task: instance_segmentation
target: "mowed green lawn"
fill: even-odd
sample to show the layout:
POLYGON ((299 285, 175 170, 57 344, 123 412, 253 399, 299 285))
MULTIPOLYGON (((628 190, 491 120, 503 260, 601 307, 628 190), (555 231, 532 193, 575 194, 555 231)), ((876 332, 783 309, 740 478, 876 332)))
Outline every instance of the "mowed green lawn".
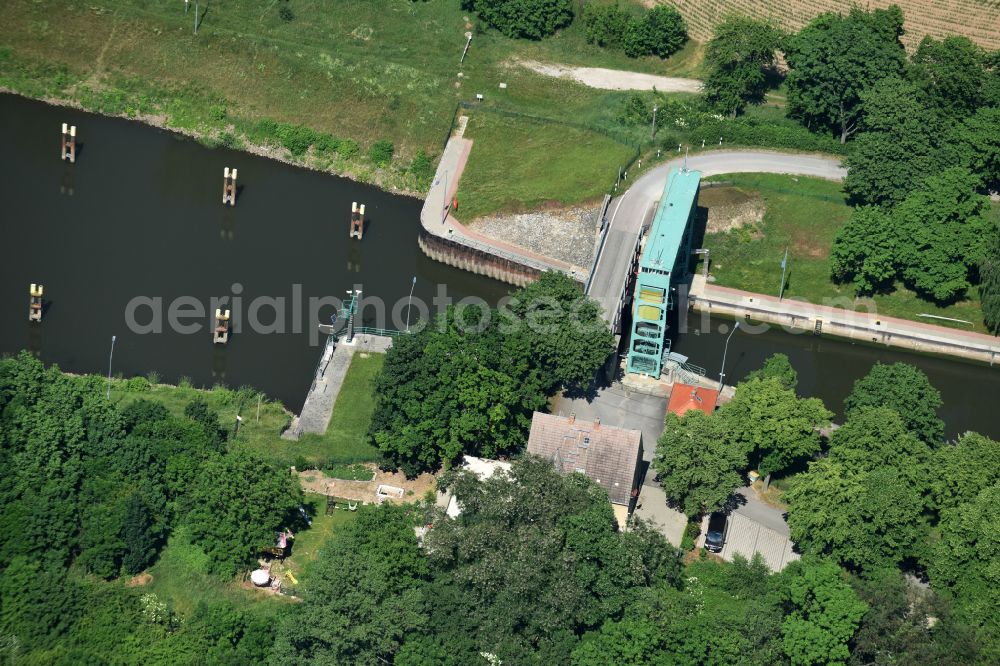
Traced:
POLYGON ((615 182, 619 166, 627 164, 636 150, 600 133, 586 129, 525 118, 514 118, 487 111, 472 110, 464 136, 473 140, 473 147, 458 189, 458 218, 467 221, 488 213, 521 211, 547 205, 567 205, 602 197, 615 182))
POLYGON ((918 297, 899 283, 893 293, 877 295, 873 298, 855 298, 851 284, 837 285, 830 278, 830 250, 837 232, 849 218, 851 210, 844 202, 840 184, 819 179, 762 174, 734 174, 708 179, 728 182, 748 193, 759 193, 766 203, 766 212, 758 234, 746 229, 708 235, 703 245, 711 250, 712 271, 718 285, 777 296, 781 280, 781 262, 787 247, 789 257, 785 296, 803 298, 809 302, 865 310, 872 308, 882 314, 965 330, 985 332, 977 291, 972 289, 965 300, 946 307, 939 307, 918 297), (972 325, 954 323, 918 317, 919 313, 971 321, 972 325))

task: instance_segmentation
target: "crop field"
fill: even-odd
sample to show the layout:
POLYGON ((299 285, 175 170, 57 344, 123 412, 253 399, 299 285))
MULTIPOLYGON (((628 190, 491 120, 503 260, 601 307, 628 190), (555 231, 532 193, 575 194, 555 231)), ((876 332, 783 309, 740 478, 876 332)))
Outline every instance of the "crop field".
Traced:
POLYGON ((911 51, 925 35, 941 38, 949 34, 965 35, 985 48, 992 50, 1000 48, 1000 3, 995 0, 868 0, 862 3, 845 0, 648 0, 645 4, 666 3, 676 6, 688 24, 690 34, 694 39, 704 41, 711 37, 713 27, 728 14, 735 13, 756 17, 770 17, 787 29, 799 29, 818 14, 828 11, 848 12, 853 4, 872 9, 885 8, 893 4, 900 6, 905 16, 905 33, 903 41, 911 51))

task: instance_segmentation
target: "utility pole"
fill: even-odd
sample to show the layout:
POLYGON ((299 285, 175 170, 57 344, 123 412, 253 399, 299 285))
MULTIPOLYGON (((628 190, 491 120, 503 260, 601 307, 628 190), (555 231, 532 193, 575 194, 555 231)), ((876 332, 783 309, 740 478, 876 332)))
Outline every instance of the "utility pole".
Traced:
POLYGON ((111 347, 109 357, 109 368, 108 372, 107 393, 107 399, 111 400, 110 399, 111 382, 112 364, 114 347, 116 339, 116 335, 113 335, 111 341, 111 347))
POLYGON ((779 290, 779 301, 781 301, 783 297, 783 292, 785 285, 785 281, 787 265, 788 257, 788 249, 786 246, 784 257, 781 262, 782 273, 780 289, 779 290))
POLYGON ((736 321, 732 330, 726 340, 720 373, 720 378, 718 390, 721 398, 721 394, 724 386, 725 369, 726 357, 728 349, 728 345, 731 338, 739 327, 739 322, 736 321))
POLYGON ((409 333, 410 319, 410 311, 412 300, 413 291, 415 286, 416 276, 413 277, 411 284, 411 288, 408 301, 407 310, 406 321, 407 319, 406 328, 406 332, 409 333))
POLYGON ((199 0, 196 0, 196 12, 194 18, 194 34, 197 35, 198 28, 199 22, 199 16, 200 12, 199 7, 199 0))
POLYGON ((655 104, 653 110, 652 118, 651 133, 651 140, 655 139, 656 120, 656 116, 658 108, 655 104))

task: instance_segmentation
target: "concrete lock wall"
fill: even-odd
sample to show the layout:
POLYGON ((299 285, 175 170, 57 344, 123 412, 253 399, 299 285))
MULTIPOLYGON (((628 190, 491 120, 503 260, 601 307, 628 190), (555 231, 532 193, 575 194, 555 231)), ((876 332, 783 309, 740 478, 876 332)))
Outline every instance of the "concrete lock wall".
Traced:
POLYGON ((845 311, 844 320, 840 321, 823 316, 809 316, 778 311, 768 308, 764 302, 759 306, 716 299, 709 295, 702 294, 691 298, 691 305, 694 310, 735 317, 741 320, 762 322, 813 332, 818 321, 821 325, 820 334, 925 353, 940 354, 993 364, 1000 361, 1000 347, 993 348, 946 339, 929 333, 925 334, 914 331, 886 330, 877 318, 871 322, 866 314, 845 311), (858 322, 849 322, 848 318, 856 318, 858 322))
POLYGON ((498 256, 466 245, 460 242, 434 235, 421 226, 418 236, 418 244, 422 251, 430 258, 450 266, 519 286, 524 286, 540 277, 541 271, 510 259, 498 256))

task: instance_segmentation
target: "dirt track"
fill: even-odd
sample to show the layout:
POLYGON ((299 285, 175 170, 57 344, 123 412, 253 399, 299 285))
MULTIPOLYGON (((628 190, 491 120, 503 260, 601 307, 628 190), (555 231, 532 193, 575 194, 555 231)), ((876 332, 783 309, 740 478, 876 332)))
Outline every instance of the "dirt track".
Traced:
POLYGON ((556 64, 548 64, 527 60, 521 60, 517 64, 544 75, 574 80, 584 85, 594 88, 609 90, 656 90, 662 92, 680 92, 697 93, 701 91, 702 82, 696 79, 676 78, 601 68, 581 67, 573 67, 556 64))

